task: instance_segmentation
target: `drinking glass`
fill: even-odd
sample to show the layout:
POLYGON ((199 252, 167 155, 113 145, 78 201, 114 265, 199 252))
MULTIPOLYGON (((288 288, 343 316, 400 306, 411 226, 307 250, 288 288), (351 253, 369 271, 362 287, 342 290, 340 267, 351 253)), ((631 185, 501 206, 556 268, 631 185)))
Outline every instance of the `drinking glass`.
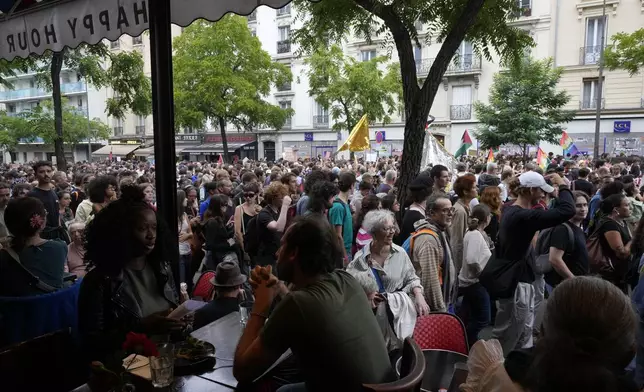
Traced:
POLYGON ((247 323, 254 304, 252 301, 244 301, 239 304, 240 321, 242 327, 245 327, 247 323))
POLYGON ((157 388, 169 386, 173 380, 174 360, 173 343, 162 343, 157 346, 159 355, 156 357, 150 357, 150 365, 152 381, 153 386, 157 388))

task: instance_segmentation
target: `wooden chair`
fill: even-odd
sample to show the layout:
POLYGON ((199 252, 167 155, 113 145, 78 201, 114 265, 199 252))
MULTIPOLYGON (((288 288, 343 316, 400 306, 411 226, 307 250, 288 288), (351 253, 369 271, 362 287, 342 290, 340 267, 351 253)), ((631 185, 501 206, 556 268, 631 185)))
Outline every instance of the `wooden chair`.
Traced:
POLYGON ((87 381, 88 375, 86 367, 81 363, 76 344, 71 336, 69 328, 47 334, 0 350, 0 379, 3 385, 3 390, 10 391, 36 391, 67 392, 81 385, 87 381))
POLYGON ((400 373, 400 379, 391 383, 379 384, 363 384, 363 390, 375 392, 416 392, 421 390, 421 386, 423 379, 426 365, 424 356, 418 344, 411 338, 406 338, 403 346, 400 373))

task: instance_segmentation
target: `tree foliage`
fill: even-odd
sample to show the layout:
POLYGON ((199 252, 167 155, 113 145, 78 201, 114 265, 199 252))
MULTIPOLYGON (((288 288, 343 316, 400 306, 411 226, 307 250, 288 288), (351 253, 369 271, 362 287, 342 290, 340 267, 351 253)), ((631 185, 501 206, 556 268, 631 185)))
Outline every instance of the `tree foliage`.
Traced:
MULTIPOLYGON (((92 140, 107 139, 110 135, 110 131, 109 127, 98 119, 89 120, 87 116, 73 107, 68 105, 63 105, 63 127, 65 131, 63 135, 63 143, 73 146, 92 140)), ((46 144, 52 144, 56 138, 56 132, 54 128, 54 122, 53 101, 47 100, 37 107, 30 111, 24 113, 24 118, 28 123, 32 133, 23 137, 28 139, 38 137, 42 138, 46 144)))
POLYGON ((612 37, 613 45, 607 47, 604 53, 604 60, 605 64, 610 70, 621 69, 627 70, 632 76, 638 73, 640 68, 644 66, 644 27, 631 33, 617 33, 612 37))
MULTIPOLYGON (((52 92, 55 137, 53 139, 57 161, 57 166, 61 169, 66 169, 66 162, 64 154, 64 145, 65 141, 63 103, 61 89, 60 74, 63 69, 73 70, 87 83, 92 85, 97 89, 105 87, 111 88, 117 98, 111 98, 107 100, 106 112, 109 116, 123 118, 126 111, 130 110, 140 115, 147 115, 151 113, 151 87, 149 79, 145 76, 143 67, 144 63, 141 54, 137 52, 122 52, 114 53, 103 43, 93 45, 83 44, 74 49, 66 48, 62 51, 55 53, 47 51, 41 55, 33 55, 25 59, 15 59, 12 63, 12 69, 31 70, 36 72, 36 80, 38 85, 52 92)), ((6 78, 9 72, 0 65, 0 73, 6 78)))
POLYGON ((34 136, 33 130, 31 128, 29 122, 25 117, 15 115, 10 117, 5 111, 0 111, 0 147, 13 153, 21 139, 29 138, 34 136))
POLYGON ((509 70, 495 75, 489 96, 489 105, 477 101, 474 106, 480 124, 476 134, 482 148, 492 148, 507 144, 521 145, 525 153, 528 145, 538 145, 540 141, 555 143, 560 139, 563 130, 562 125, 574 119, 574 111, 563 110, 571 97, 564 91, 557 91, 557 85, 561 77, 562 68, 553 68, 552 59, 537 61, 527 58, 511 66, 509 70))
POLYGON ((405 201, 408 183, 419 173, 425 128, 430 110, 443 76, 463 40, 471 42, 475 52, 491 59, 494 51, 506 62, 515 62, 519 60, 525 48, 534 44, 528 32, 508 23, 520 11, 517 0, 342 0, 311 2, 307 0, 294 0, 294 6, 298 11, 297 18, 303 26, 294 32, 293 39, 299 44, 299 53, 312 53, 319 47, 334 42, 340 42, 349 34, 362 38, 369 42, 380 36, 386 49, 392 53, 395 47, 401 74, 406 121, 399 193, 399 200, 405 201), (423 44, 440 43, 440 48, 424 81, 419 83, 414 56, 414 47, 423 44), (416 27, 416 22, 421 22, 426 29, 420 34, 416 27))
POLYGON ((342 49, 336 45, 329 47, 321 47, 305 59, 305 64, 309 65, 307 73, 309 81, 309 95, 315 97, 318 103, 329 108, 331 117, 334 121, 333 129, 338 131, 344 129, 350 130, 365 113, 371 121, 380 122, 384 125, 391 122, 391 116, 398 112, 401 106, 399 103, 402 96, 402 86, 397 64, 386 64, 388 60, 384 57, 380 57, 367 61, 357 61, 352 58, 345 58, 342 49))
POLYGON ((226 137, 226 125, 231 124, 238 130, 250 130, 265 127, 280 129, 293 113, 293 109, 283 109, 262 99, 271 92, 271 86, 276 86, 291 82, 292 74, 287 66, 273 61, 270 55, 262 49, 260 41, 249 32, 246 18, 233 15, 227 15, 217 22, 196 21, 184 30, 183 34, 174 40, 175 53, 173 58, 174 74, 175 116, 176 126, 203 129, 209 121, 219 126, 224 144, 224 155, 228 156, 226 137))

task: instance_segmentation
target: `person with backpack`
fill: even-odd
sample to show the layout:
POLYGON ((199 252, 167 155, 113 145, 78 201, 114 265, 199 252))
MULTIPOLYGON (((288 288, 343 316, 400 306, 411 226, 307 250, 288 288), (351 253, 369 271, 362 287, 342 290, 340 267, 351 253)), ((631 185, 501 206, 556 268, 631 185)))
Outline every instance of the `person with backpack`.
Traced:
POLYGON ((463 265, 458 276, 459 291, 463 296, 463 308, 467 311, 469 316, 466 325, 467 336, 470 347, 478 340, 478 336, 481 330, 489 325, 491 318, 490 299, 486 289, 480 283, 478 277, 490 258, 494 249, 494 243, 488 236, 485 231, 490 222, 492 217, 490 208, 482 203, 472 209, 468 222, 468 230, 464 237, 463 246, 463 265))
POLYGON ((560 284, 563 280, 582 275, 587 275, 589 271, 589 258, 586 246, 586 237, 582 227, 583 221, 587 217, 589 197, 584 191, 573 191, 575 203, 575 214, 569 221, 550 229, 543 230, 540 234, 537 243, 537 249, 539 253, 547 253, 548 260, 551 267, 550 271, 545 271, 545 281, 554 288, 560 284))
POLYGON ((438 194, 429 198, 426 204, 427 218, 417 221, 415 225, 415 232, 403 243, 403 247, 409 256, 424 289, 425 299, 431 312, 445 312, 452 309, 457 297, 457 277, 450 246, 450 241, 448 229, 451 224, 454 213, 454 209, 448 197, 443 194, 438 194))
POLYGON ((349 203, 349 195, 352 191, 356 180, 354 174, 350 172, 344 172, 339 175, 338 182, 339 193, 334 201, 332 206, 328 214, 330 223, 335 229, 339 239, 343 243, 343 247, 345 251, 345 265, 349 263, 353 256, 351 252, 353 241, 353 220, 349 203))

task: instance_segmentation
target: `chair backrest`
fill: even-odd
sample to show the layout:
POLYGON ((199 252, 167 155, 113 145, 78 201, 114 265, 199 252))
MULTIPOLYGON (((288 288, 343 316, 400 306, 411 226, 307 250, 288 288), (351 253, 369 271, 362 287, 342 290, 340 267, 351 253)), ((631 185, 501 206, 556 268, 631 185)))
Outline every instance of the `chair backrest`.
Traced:
POLYGON ((67 392, 86 382, 88 377, 87 368, 80 361, 81 357, 78 353, 78 348, 71 335, 69 328, 41 336, 0 350, 0 379, 2 380, 3 390, 12 391, 22 390, 27 391, 36 391, 67 392), (41 366, 34 365, 41 362, 41 366))
POLYGON ((209 281, 215 277, 215 272, 211 270, 203 272, 203 273, 198 280, 193 291, 193 298, 199 297, 205 301, 209 301, 215 288, 214 289, 214 285, 209 281))
POLYGON ((424 356, 418 344, 411 338, 406 338, 404 342, 402 353, 400 373, 400 379, 391 383, 379 384, 363 384, 363 390, 375 392, 416 392, 421 390, 421 386, 423 379, 426 365, 424 356))
POLYGON ((77 325, 78 309, 77 305, 82 279, 76 282, 71 286, 51 293, 27 297, 0 297, 0 347, 7 345, 25 341, 63 329, 71 329, 73 337, 77 331, 77 325))
POLYGON ((449 313, 435 312, 423 317, 419 317, 416 322, 413 337, 419 345, 422 350, 435 349, 452 351, 466 355, 468 354, 468 345, 466 331, 462 321, 455 315, 449 313))

